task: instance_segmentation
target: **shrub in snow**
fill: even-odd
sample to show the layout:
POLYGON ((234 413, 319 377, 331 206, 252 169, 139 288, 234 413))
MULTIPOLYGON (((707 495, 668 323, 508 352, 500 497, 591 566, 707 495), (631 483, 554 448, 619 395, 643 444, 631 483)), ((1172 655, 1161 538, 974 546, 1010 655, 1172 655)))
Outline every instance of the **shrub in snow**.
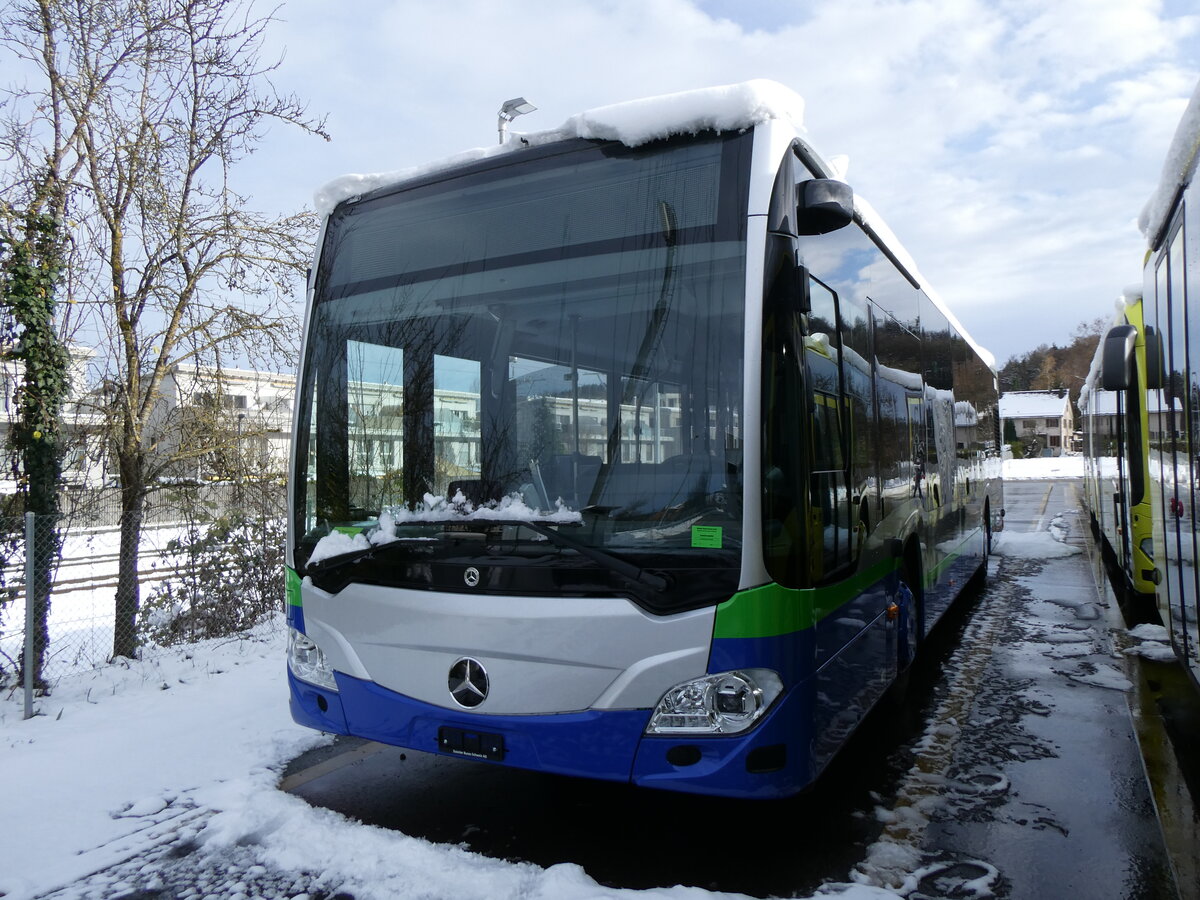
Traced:
POLYGON ((283 550, 286 536, 284 521, 276 519, 254 520, 241 515, 223 516, 205 525, 191 524, 181 538, 171 541, 166 549, 177 559, 177 572, 152 591, 139 613, 141 639, 166 646, 241 633, 283 608, 285 594, 283 550))

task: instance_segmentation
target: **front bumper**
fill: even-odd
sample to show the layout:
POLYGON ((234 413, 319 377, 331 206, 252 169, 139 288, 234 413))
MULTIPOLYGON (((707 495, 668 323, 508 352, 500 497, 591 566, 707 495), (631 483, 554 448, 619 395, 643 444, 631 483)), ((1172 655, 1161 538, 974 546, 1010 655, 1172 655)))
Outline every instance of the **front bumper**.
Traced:
POLYGON ((420 751, 440 753, 439 732, 443 727, 502 736, 503 764, 537 771, 635 784, 640 786, 730 797, 777 798, 796 793, 810 781, 810 738, 803 726, 802 691, 785 692, 750 732, 733 736, 646 736, 644 732, 651 710, 596 710, 536 716, 476 715, 423 703, 370 682, 337 673, 338 691, 328 691, 297 679, 288 672, 292 716, 297 723, 326 732, 350 735, 420 751))

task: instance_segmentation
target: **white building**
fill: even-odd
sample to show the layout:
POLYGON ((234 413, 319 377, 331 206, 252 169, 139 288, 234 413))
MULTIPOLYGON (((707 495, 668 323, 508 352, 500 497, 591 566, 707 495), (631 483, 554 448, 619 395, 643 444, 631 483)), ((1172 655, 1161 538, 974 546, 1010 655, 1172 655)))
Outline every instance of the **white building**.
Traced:
POLYGON ((156 451, 180 458, 175 475, 208 480, 238 476, 254 478, 281 476, 286 472, 289 456, 295 383, 295 375, 184 364, 176 364, 169 371, 162 381, 149 428, 156 451), (204 452, 189 453, 188 437, 197 433, 204 452))
POLYGON ((1004 436, 1009 434, 1008 425, 1010 421, 1017 438, 1027 444, 1036 440, 1042 450, 1050 449, 1052 455, 1061 455, 1068 446, 1075 429, 1074 414, 1067 390, 1052 391, 1029 391, 1007 392, 1000 395, 999 406, 1004 436))

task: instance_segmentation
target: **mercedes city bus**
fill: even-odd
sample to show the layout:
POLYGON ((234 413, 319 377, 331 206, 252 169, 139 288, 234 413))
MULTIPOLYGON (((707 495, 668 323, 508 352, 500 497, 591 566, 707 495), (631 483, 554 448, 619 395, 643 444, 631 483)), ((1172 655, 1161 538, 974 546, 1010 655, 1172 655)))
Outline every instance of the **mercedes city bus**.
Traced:
POLYGON ((800 135, 798 96, 763 81, 595 109, 550 132, 508 136, 502 145, 395 177, 335 182, 311 276, 295 419, 288 556, 289 678, 293 718, 314 729, 511 766, 689 792, 761 798, 793 794, 812 781, 917 652, 930 629, 984 565, 1002 514, 995 366, 932 291, 878 217, 800 135))

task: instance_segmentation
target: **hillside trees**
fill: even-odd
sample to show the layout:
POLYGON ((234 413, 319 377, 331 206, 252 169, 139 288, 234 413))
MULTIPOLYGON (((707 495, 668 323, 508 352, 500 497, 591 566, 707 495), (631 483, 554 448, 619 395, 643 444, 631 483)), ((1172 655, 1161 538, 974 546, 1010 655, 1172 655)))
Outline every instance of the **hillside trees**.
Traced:
POLYGON ((1065 347, 1043 344, 1023 355, 1010 358, 999 371, 1000 390, 1004 392, 1034 390, 1068 390, 1073 404, 1077 400, 1100 338, 1107 324, 1105 316, 1094 320, 1081 322, 1072 333, 1072 342, 1065 347))
POLYGON ((3 183, 4 197, 24 191, 45 159, 59 159, 73 220, 67 260, 74 323, 99 340, 106 367, 101 407, 120 484, 122 519, 113 655, 132 656, 136 649, 136 618, 139 605, 138 546, 147 497, 159 476, 179 464, 180 457, 209 450, 169 439, 172 424, 161 417, 163 379, 180 363, 220 364, 222 358, 286 360, 292 355, 296 328, 288 297, 307 263, 314 222, 304 213, 279 218, 258 213, 231 185, 231 171, 262 139, 269 125, 283 125, 324 136, 322 121, 311 119, 299 99, 277 92, 269 79, 274 66, 259 59, 269 19, 237 0, 14 0, 1 7, 4 48, 20 62, 28 84, 10 94, 0 148, 11 161, 3 183))

